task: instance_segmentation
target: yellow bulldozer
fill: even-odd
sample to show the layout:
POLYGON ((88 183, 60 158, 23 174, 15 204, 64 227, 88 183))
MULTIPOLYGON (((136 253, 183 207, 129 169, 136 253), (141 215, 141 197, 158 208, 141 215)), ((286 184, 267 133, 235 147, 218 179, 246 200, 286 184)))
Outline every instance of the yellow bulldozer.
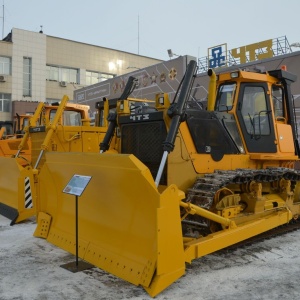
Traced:
POLYGON ((299 149, 291 85, 297 79, 294 75, 282 69, 258 73, 241 70, 229 71, 216 75, 213 70, 207 71, 210 77, 208 105, 206 110, 191 105, 190 99, 197 67, 196 62, 192 60, 188 65, 185 75, 171 104, 168 95, 163 93, 156 96, 155 106, 149 106, 122 99, 117 102, 115 113, 111 114, 109 126, 101 145, 101 153, 68 153, 48 152, 39 174, 39 206, 38 223, 34 235, 74 254, 76 250, 74 195, 63 192, 73 175, 86 176, 92 178, 78 200, 78 231, 79 257, 92 264, 136 285, 141 285, 153 298, 185 273, 185 265, 195 259, 297 220, 300 212, 299 186, 300 174, 293 166, 299 159, 299 149))
MULTIPOLYGON (((0 156, 10 157, 13 155, 15 155, 24 133, 24 130, 29 124, 30 119, 33 115, 22 115, 16 114, 13 121, 0 121, 0 156)), ((28 158, 30 151, 30 144, 26 144, 22 152, 23 156, 28 158)))
POLYGON ((68 97, 64 96, 59 104, 51 105, 47 105, 44 103, 39 103, 35 112, 30 118, 26 118, 28 124, 23 127, 21 136, 14 135, 14 137, 0 140, 0 162, 1 166, 0 171, 0 213, 11 220, 11 225, 36 215, 38 207, 36 185, 38 173, 44 162, 44 152, 54 151, 65 152, 69 152, 73 151, 80 152, 99 152, 99 144, 102 140, 106 131, 105 123, 101 126, 91 126, 89 116, 89 106, 70 103, 68 97))
MULTIPOLYGON (((9 130, 6 125, 2 127, 2 139, 0 139, 0 156, 9 157, 16 156, 20 158, 19 161, 22 165, 26 164, 32 160, 31 156, 32 154, 31 135, 36 132, 45 132, 50 128, 56 114, 58 111, 57 124, 54 125, 59 128, 54 131, 58 132, 62 126, 80 126, 89 122, 89 106, 68 103, 68 97, 64 96, 60 104, 56 103, 52 105, 42 102, 39 103, 33 115, 16 115, 13 122, 11 122, 11 127, 9 130), (9 134, 4 134, 7 133, 12 132, 9 134)), ((64 151, 65 146, 63 142, 58 143, 52 142, 52 147, 56 149, 56 151, 64 151), (53 144, 58 144, 54 146, 53 144)), ((33 149, 33 152, 40 149, 33 149)), ((36 138, 34 142, 38 143, 36 138)), ((40 145, 36 145, 37 148, 40 145)))
POLYGON ((0 140, 10 139, 20 137, 22 136, 23 130, 29 123, 29 119, 31 118, 31 115, 25 115, 27 114, 22 115, 16 114, 13 121, 0 121, 0 140))

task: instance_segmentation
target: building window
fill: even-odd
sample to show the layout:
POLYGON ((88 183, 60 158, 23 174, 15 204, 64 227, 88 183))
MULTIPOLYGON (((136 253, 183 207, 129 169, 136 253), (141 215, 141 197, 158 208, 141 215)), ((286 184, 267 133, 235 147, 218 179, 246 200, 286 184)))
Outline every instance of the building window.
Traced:
POLYGON ((10 75, 11 73, 11 58, 7 57, 1 57, 0 55, 0 74, 6 75, 10 75))
POLYGON ((61 68, 61 81, 65 81, 71 83, 78 83, 77 78, 78 70, 75 69, 61 68))
POLYGON ((0 111, 3 112, 10 112, 11 110, 11 94, 0 93, 0 111))
POLYGON ((53 66, 47 65, 46 68, 47 71, 46 76, 46 80, 53 81, 64 81, 70 83, 74 83, 78 84, 78 69, 68 68, 61 67, 57 66, 53 66))
POLYGON ((31 96, 32 77, 32 62, 31 58, 25 57, 23 59, 23 96, 31 96))
POLYGON ((100 72, 86 71, 86 85, 90 85, 107 80, 108 79, 115 77, 115 75, 113 74, 102 73, 100 72))
POLYGON ((46 79, 52 81, 58 81, 59 79, 59 68, 54 66, 46 66, 46 70, 47 74, 46 75, 46 79))

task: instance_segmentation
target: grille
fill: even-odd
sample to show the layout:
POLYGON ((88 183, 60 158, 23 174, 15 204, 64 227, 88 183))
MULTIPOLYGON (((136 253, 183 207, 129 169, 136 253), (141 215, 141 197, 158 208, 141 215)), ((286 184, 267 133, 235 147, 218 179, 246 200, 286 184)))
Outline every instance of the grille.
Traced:
MULTIPOLYGON (((121 152, 128 154, 133 154, 149 168, 152 175, 155 178, 160 164, 163 152, 163 148, 162 145, 166 138, 166 130, 165 125, 163 121, 154 121, 156 122, 138 123, 124 124, 121 129, 122 139, 121 152)), ((165 167, 160 184, 166 184, 167 173, 165 167)))

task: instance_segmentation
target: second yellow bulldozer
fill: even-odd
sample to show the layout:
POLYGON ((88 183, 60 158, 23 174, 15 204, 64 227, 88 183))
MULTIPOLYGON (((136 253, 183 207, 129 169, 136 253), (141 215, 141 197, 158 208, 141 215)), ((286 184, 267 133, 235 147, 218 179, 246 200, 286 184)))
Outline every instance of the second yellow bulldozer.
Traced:
POLYGON ((195 259, 298 219, 300 210, 299 193, 300 172, 294 170, 294 163, 299 160, 299 150, 291 85, 296 79, 294 75, 281 69, 260 73, 239 70, 217 74, 209 69, 210 83, 207 111, 190 105, 189 96, 192 90, 197 67, 195 61, 191 61, 174 100, 170 102, 167 94, 158 94, 154 108, 137 102, 133 104, 125 99, 118 101, 115 114, 110 118, 110 128, 101 144, 101 153, 48 153, 39 175, 39 188, 40 210, 35 236, 42 237, 51 243, 72 253, 76 251, 74 196, 62 192, 74 174, 90 176, 91 180, 79 200, 78 215, 79 237, 79 257, 90 263, 143 288, 153 297, 161 292, 185 273, 185 265, 195 259))
POLYGON ((69 152, 73 151, 80 152, 99 152, 99 144, 102 140, 106 131, 106 125, 102 126, 90 126, 90 121, 88 111, 90 106, 68 103, 69 98, 65 95, 59 105, 52 106, 39 103, 35 112, 35 114, 26 119, 28 124, 23 127, 22 134, 1 140, 0 141, 0 213, 11 220, 11 225, 33 216, 37 213, 38 204, 37 200, 36 185, 38 173, 44 161, 44 152, 54 151, 63 152, 69 152))

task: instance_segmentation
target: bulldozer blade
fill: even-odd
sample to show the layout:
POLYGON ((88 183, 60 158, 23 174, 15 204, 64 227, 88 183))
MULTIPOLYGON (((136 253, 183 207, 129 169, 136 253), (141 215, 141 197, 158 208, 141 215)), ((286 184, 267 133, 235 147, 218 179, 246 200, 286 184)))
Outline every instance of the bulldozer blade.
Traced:
POLYGON ((36 211, 35 198, 34 173, 30 166, 24 167, 19 164, 17 158, 0 157, 0 166, 1 164, 0 173, 0 214, 11 220, 11 226, 35 215, 36 211))
POLYGON ((148 168, 133 155, 85 153, 52 153, 46 153, 46 161, 41 169, 39 177, 40 183, 40 212, 38 218, 38 224, 34 235, 38 237, 46 237, 48 242, 74 254, 76 250, 76 219, 75 206, 76 196, 63 191, 74 174, 92 177, 78 201, 78 256, 84 260, 121 278, 136 285, 142 285, 152 297, 156 295, 184 274, 185 270, 184 252, 181 227, 179 204, 184 197, 184 193, 173 184, 160 193, 156 187, 152 176, 148 168))

